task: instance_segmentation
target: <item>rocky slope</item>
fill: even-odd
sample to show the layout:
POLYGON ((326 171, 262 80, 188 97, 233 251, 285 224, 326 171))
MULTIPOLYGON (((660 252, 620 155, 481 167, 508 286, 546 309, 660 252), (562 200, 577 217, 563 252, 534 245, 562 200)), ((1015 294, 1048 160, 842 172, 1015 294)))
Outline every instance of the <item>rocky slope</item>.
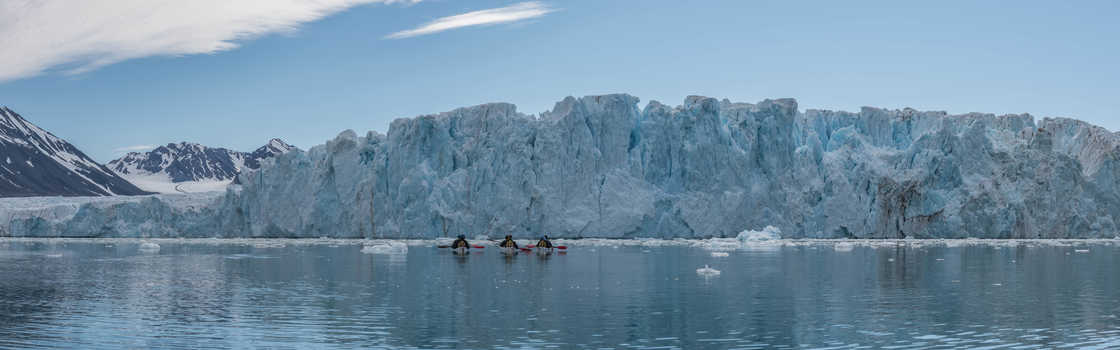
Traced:
POLYGON ((137 195, 146 193, 87 156, 70 143, 29 122, 17 113, 6 107, 0 107, 0 197, 55 196, 82 196, 137 195))
POLYGON ((121 158, 111 161, 108 165, 111 170, 145 190, 163 193, 220 191, 233 181, 240 172, 247 169, 258 169, 263 160, 290 151, 295 148, 279 139, 272 139, 269 143, 252 152, 239 152, 223 148, 209 147, 194 143, 183 142, 168 144, 147 152, 131 152, 121 158))
POLYGON ((517 113, 514 105, 497 103, 395 121, 386 134, 344 132, 324 145, 280 155, 274 163, 238 176, 243 185, 201 208, 177 209, 164 198, 112 205, 87 205, 72 212, 48 216, 0 210, 7 235, 362 237, 426 237, 487 233, 523 236, 545 233, 567 237, 688 237, 733 236, 741 230, 777 226, 784 237, 931 238, 961 237, 1012 238, 1116 237, 1120 205, 1119 135, 1070 118, 1036 120, 1030 115, 965 114, 865 108, 857 113, 811 110, 800 112, 794 99, 779 99, 750 104, 693 96, 676 108, 653 102, 639 110, 638 99, 626 94, 567 98, 539 117, 517 113))

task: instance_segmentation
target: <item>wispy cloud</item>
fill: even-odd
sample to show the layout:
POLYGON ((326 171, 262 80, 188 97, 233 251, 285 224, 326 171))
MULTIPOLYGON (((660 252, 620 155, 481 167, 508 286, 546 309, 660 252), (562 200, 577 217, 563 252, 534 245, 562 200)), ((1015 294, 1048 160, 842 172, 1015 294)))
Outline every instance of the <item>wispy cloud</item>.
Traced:
POLYGON ((131 146, 120 147, 113 149, 114 152, 119 153, 131 152, 144 151, 148 151, 154 149, 159 146, 151 145, 135 145, 131 146))
POLYGON ((242 41, 273 33, 294 31, 300 25, 358 5, 373 3, 416 2, 420 0, 268 0, 262 1, 228 0, 4 0, 0 2, 0 63, 0 82, 38 75, 51 70, 59 70, 70 74, 84 72, 129 59, 162 55, 208 54, 233 49, 242 41))
POLYGON ((540 2, 531 1, 520 3, 505 7, 470 12, 457 15, 439 18, 415 28, 398 32, 385 36, 386 39, 399 39, 431 34, 465 27, 487 25, 515 22, 543 16, 556 10, 540 2))

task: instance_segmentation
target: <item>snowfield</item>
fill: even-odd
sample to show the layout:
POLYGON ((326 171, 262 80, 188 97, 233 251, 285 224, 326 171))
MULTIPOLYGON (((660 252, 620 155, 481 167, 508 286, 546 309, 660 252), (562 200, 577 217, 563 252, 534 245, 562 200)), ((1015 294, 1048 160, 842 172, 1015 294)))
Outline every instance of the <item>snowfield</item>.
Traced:
POLYGON ((150 173, 148 174, 118 174, 123 178, 145 191, 157 193, 169 194, 180 193, 190 193, 224 191, 228 185, 232 183, 234 179, 220 180, 209 180, 191 181, 173 182, 166 173, 150 173))
POLYGON ((566 238, 722 238, 727 248, 781 246, 788 238, 1116 238, 1120 212, 1120 135, 1073 119, 1035 119, 1029 115, 964 114, 864 108, 858 113, 811 110, 801 112, 792 98, 750 104, 693 96, 675 108, 653 101, 640 110, 636 96, 608 95, 565 99, 540 116, 520 114, 512 104, 493 103, 394 121, 387 134, 344 132, 326 144, 282 154, 255 171, 246 171, 224 192, 76 203, 64 198, 30 211, 17 202, 0 205, 0 236, 39 237, 160 237, 429 238, 468 235, 534 237, 543 233, 566 238), (204 204, 183 206, 180 201, 204 204))

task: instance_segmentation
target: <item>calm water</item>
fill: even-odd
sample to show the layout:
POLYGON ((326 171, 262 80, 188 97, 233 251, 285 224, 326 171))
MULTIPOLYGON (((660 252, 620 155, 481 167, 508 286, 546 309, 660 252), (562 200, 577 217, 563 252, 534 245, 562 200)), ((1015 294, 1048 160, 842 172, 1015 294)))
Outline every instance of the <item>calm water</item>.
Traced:
POLYGON ((143 252, 138 241, 0 241, 0 348, 51 347, 80 348, 351 348, 355 347, 486 348, 887 348, 966 347, 989 348, 1120 347, 1120 249, 1116 243, 976 245, 896 244, 857 245, 817 243, 734 250, 726 257, 713 257, 711 251, 689 246, 575 245, 567 255, 505 257, 492 248, 463 258, 425 245, 414 245, 404 254, 364 254, 360 242, 309 243, 278 240, 265 244, 161 241, 159 252, 143 252), (706 278, 695 271, 707 263, 722 273, 706 278))

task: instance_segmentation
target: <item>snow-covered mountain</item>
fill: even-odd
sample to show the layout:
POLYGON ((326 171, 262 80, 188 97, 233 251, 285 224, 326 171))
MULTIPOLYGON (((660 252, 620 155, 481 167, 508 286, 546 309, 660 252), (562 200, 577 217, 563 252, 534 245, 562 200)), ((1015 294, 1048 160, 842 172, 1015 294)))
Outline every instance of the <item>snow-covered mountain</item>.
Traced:
POLYGON ((296 148, 279 139, 271 139, 268 144, 259 148, 252 152, 239 152, 223 148, 209 147, 194 143, 183 142, 168 144, 147 152, 132 152, 108 163, 110 169, 144 190, 163 193, 188 192, 200 192, 222 190, 235 179, 242 170, 259 168, 262 160, 291 151, 296 148))
POLYGON ((564 99, 543 115, 522 115, 512 104, 494 103, 394 121, 386 134, 346 131, 322 145, 281 155, 259 169, 240 174, 241 186, 191 202, 180 201, 208 194, 169 195, 143 200, 119 198, 87 205, 59 204, 54 211, 0 205, 0 236, 109 236, 374 237, 389 238, 444 237, 456 234, 511 234, 523 238, 545 233, 561 237, 727 237, 773 225, 782 237, 883 238, 1114 238, 1120 231, 1120 135, 1078 120, 1012 115, 862 108, 859 112, 800 110, 793 99, 766 100, 752 105, 692 95, 675 107, 653 101, 640 108, 636 97, 620 94, 564 99))
POLYGON ((0 107, 0 197, 140 195, 146 193, 87 156, 70 143, 29 122, 7 107, 0 107))

